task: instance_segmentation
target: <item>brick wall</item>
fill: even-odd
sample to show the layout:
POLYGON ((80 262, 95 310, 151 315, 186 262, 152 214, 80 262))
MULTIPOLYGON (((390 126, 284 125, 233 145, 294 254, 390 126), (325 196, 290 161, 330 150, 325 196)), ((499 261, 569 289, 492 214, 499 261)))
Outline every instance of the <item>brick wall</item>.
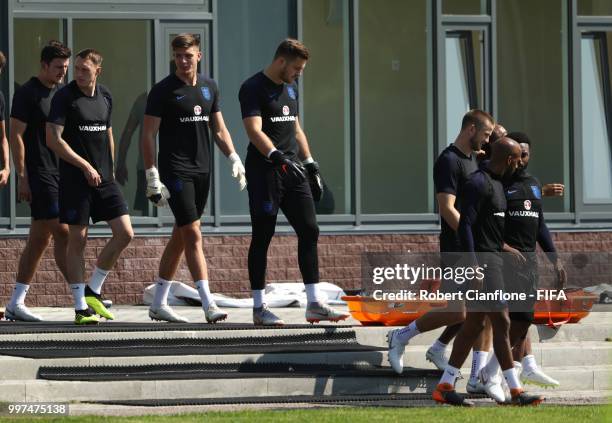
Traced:
MULTIPOLYGON (((321 235, 319 246, 319 259, 321 279, 338 285, 345 289, 358 289, 361 284, 360 254, 364 252, 438 251, 437 235, 379 234, 375 235, 321 235)), ((166 238, 136 238, 124 252, 109 277, 104 288, 104 294, 118 304, 142 304, 142 291, 156 278, 158 262, 166 242, 166 238)), ((250 236, 204 236, 204 250, 209 264, 211 291, 239 297, 249 296, 247 258, 250 236)), ((66 306, 72 304, 72 298, 66 284, 53 259, 52 248, 48 248, 37 272, 27 299, 27 304, 35 306, 66 306)), ((268 281, 301 281, 297 260, 297 241, 294 235, 276 235, 270 247, 268 266, 268 281)), ((0 306, 4 306, 8 300, 12 291, 17 264, 26 239, 0 239, 0 306)), ((560 251, 574 252, 583 251, 612 251, 612 232, 595 233, 555 233, 554 238, 560 251)), ((95 263, 95 258, 105 243, 105 238, 90 239, 85 253, 87 270, 91 270, 95 263)), ((180 270, 175 279, 190 283, 191 279, 183 260, 180 270)))

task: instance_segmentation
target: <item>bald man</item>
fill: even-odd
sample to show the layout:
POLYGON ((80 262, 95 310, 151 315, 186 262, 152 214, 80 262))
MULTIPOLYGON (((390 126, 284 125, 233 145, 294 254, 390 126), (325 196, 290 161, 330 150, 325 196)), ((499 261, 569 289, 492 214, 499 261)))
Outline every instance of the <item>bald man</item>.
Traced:
MULTIPOLYGON (((470 175, 464 189, 464 195, 460 210, 459 237, 463 249, 466 253, 469 265, 474 268, 476 274, 483 273, 485 278, 473 280, 467 294, 491 294, 505 291, 503 277, 503 261, 500 254, 503 250, 505 213, 507 206, 502 179, 513 174, 518 167, 521 159, 521 149, 518 143, 508 138, 503 138, 492 145, 491 159, 485 168, 479 170, 470 175)), ((484 327, 485 318, 489 317, 493 330, 493 347, 511 393, 510 403, 514 405, 536 405, 542 402, 543 398, 539 396, 526 394, 523 390, 513 365, 509 334, 510 321, 506 302, 501 299, 473 300, 468 296, 466 302, 467 314, 463 325, 455 340, 449 362, 440 381, 433 394, 433 399, 438 402, 459 406, 473 406, 472 402, 466 400, 455 392, 455 382, 474 342, 484 327)), ((506 403, 505 397, 495 398, 499 403, 506 403)))

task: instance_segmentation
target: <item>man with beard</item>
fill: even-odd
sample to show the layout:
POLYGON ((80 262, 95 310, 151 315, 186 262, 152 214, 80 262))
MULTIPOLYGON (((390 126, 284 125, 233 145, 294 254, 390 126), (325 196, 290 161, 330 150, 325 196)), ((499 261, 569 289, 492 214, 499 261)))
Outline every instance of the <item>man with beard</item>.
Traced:
MULTIPOLYGON (((555 247, 544 219, 542 208, 542 187, 538 179, 528 173, 527 169, 531 155, 531 142, 526 134, 514 131, 507 136, 518 142, 522 150, 519 168, 505 183, 505 192, 508 207, 505 220, 504 251, 508 253, 505 258, 505 285, 509 291, 527 294, 527 300, 519 303, 511 303, 509 316, 511 321, 510 332, 510 342, 515 349, 515 357, 522 357, 522 365, 515 363, 522 370, 520 377, 522 382, 535 384, 541 386, 558 386, 559 382, 545 374, 537 365, 534 356, 530 354, 523 356, 527 332, 534 319, 534 310, 538 280, 538 266, 536 252, 536 243, 540 246, 553 264, 560 287, 565 285, 566 273, 556 253, 555 247)), ((480 373, 480 378, 483 383, 498 373, 499 365, 494 356, 480 373)))
MULTIPOLYGON (((459 210, 463 196, 463 188, 470 174, 478 169, 477 154, 488 141, 494 127, 494 121, 489 113, 479 110, 471 110, 463 116, 461 131, 454 142, 441 153, 434 166, 434 180, 439 211, 441 218, 440 249, 443 268, 455 266, 463 251, 457 234, 460 218, 459 210)), ((444 354, 447 345, 458 332, 465 317, 464 304, 460 301, 450 303, 445 311, 432 311, 417 319, 404 328, 392 330, 386 335, 389 347, 388 358, 393 369, 401 374, 403 370, 403 356, 405 349, 411 338, 421 333, 448 326, 426 353, 427 360, 433 362, 441 371, 447 364, 444 354)), ((453 280, 444 280, 442 289, 453 293, 459 287, 453 280)))
POLYGON ((68 237, 68 226, 59 222, 59 169, 56 155, 46 144, 46 123, 53 96, 60 89, 68 67, 71 50, 56 41, 51 41, 42 49, 40 57, 40 68, 37 76, 33 76, 15 92, 12 101, 10 143, 18 180, 18 200, 30 203, 32 221, 26 245, 20 257, 14 290, 10 301, 6 308, 6 319, 25 321, 40 321, 41 317, 31 312, 25 305, 25 298, 43 254, 52 237, 54 242, 54 260, 67 281, 66 253, 68 237))
POLYGON ((264 298, 268 247, 274 234, 278 210, 282 211, 298 236, 298 261, 307 297, 306 320, 312 323, 322 321, 337 321, 349 318, 348 314, 336 311, 320 300, 317 295, 319 276, 317 244, 319 235, 314 202, 321 195, 322 187, 318 165, 312 157, 306 136, 299 123, 298 90, 295 81, 302 73, 310 56, 308 49, 298 40, 286 39, 278 46, 272 62, 266 69, 256 74, 242 84, 239 95, 244 126, 250 141, 246 161, 246 175, 248 183, 249 205, 252 227, 252 237, 248 259, 249 278, 253 295, 253 320, 256 325, 281 325, 285 323, 267 308, 264 298))
MULTIPOLYGON (((484 273, 484 278, 475 277, 472 281, 472 293, 482 293, 490 295, 504 291, 503 262, 500 256, 504 242, 504 219, 507 206, 502 181, 505 176, 514 173, 520 163, 521 149, 518 143, 508 138, 503 138, 493 145, 491 159, 486 168, 478 170, 471 175, 465 186, 460 211, 459 234, 462 250, 468 254, 468 261, 473 268, 475 274, 484 273)), ((509 321, 507 304, 502 298, 491 295, 484 300, 470 299, 466 301, 467 314, 460 331, 455 339, 450 359, 442 377, 432 396, 435 401, 457 406, 473 406, 472 402, 466 400, 455 392, 455 382, 474 342, 484 327, 485 317, 489 319, 493 328, 493 347, 511 392, 511 404, 516 405, 537 405, 543 401, 543 397, 526 394, 523 390, 513 365, 509 336, 509 321)))

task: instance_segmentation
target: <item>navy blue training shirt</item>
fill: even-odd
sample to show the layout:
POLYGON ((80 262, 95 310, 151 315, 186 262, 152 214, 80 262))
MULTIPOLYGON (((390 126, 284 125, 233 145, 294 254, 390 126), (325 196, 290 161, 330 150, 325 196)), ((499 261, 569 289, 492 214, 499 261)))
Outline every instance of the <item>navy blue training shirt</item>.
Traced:
MULTIPOLYGON (((538 242, 544 251, 551 254, 557 252, 544 219, 542 207, 542 188, 538 179, 523 170, 517 170, 505 188, 505 194, 507 202, 507 209, 505 223, 505 232, 504 239, 507 244, 522 252, 535 252, 538 242)), ((553 254, 548 256, 554 261, 557 254, 553 254)))
MULTIPOLYGON (((453 194, 456 198, 454 206, 459 211, 463 195, 463 188, 469 176, 478 169, 477 159, 475 154, 471 153, 468 157, 458 148, 454 145, 451 145, 443 151, 435 162, 433 172, 436 194, 441 193, 453 194)), ((456 232, 441 218, 440 251, 444 252, 461 251, 459 239, 456 232)))
POLYGON ((37 77, 32 77, 16 91, 13 97, 11 111, 11 117, 20 121, 26 125, 23 137, 25 152, 25 164, 29 173, 58 175, 58 161, 56 155, 46 144, 46 123, 51 107, 51 101, 54 95, 64 85, 47 88, 37 77))
MULTIPOLYGON (((267 77, 263 72, 259 72, 244 82, 240 88, 239 99, 243 118, 258 116, 262 117, 262 130, 267 135, 278 150, 293 158, 297 158, 298 148, 296 137, 296 121, 299 114, 298 101, 298 90, 296 84, 277 84, 267 77)), ((265 159, 251 142, 248 148, 249 156, 265 159)))
MULTIPOLYGON (((503 186, 498 177, 494 175, 487 169, 480 169, 472 174, 465 185, 460 212, 461 216, 458 231, 462 247, 465 252, 502 252, 504 240, 504 232, 505 214, 507 205, 503 186)), ((472 262, 476 263, 476 256, 472 253, 472 262)))
MULTIPOLYGON (((107 88, 102 85, 96 85, 94 95, 90 97, 86 95, 80 90, 74 80, 56 92, 52 99, 48 122, 64 126, 62 137, 74 151, 92 165, 100 175, 103 181, 114 181, 112 157, 107 130, 112 127, 111 119, 112 109, 112 97, 107 88)), ((79 179, 85 180, 83 173, 80 169, 67 162, 60 160, 60 178, 64 181, 79 179)))
POLYGON ((160 118, 158 163, 160 174, 173 173, 197 174, 210 172, 210 162, 211 158, 210 149, 209 124, 211 115, 220 111, 218 86, 214 80, 198 75, 195 86, 187 85, 173 73, 168 76, 153 86, 148 96, 145 114, 160 118))

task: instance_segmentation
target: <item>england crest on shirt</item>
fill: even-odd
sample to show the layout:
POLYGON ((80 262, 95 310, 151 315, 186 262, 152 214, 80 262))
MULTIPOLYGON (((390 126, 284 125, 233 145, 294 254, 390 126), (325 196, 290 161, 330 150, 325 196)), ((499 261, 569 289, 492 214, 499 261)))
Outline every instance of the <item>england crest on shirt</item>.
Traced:
POLYGON ((541 191, 539 187, 535 185, 531 185, 531 189, 536 199, 541 199, 542 197, 541 191))
POLYGON ((204 98, 204 99, 208 101, 212 98, 210 90, 208 87, 201 87, 201 91, 204 98))
POLYGON ((294 88, 292 86, 288 86, 287 88, 287 92, 289 97, 294 100, 296 99, 296 94, 294 88))

